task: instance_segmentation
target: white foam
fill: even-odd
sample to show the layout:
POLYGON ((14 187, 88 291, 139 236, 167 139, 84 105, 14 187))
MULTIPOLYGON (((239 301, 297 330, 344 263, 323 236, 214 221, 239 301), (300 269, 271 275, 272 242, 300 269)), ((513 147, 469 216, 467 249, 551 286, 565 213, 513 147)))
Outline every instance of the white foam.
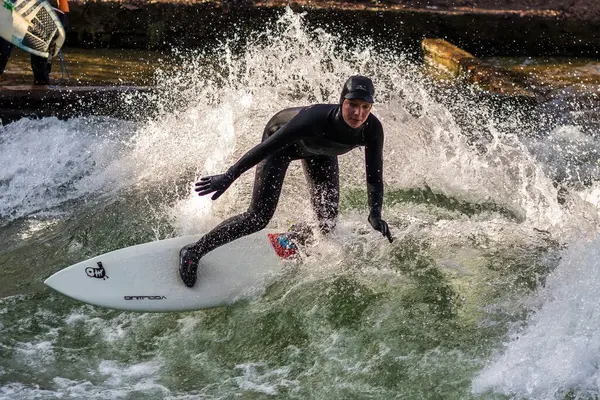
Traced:
POLYGON ((54 399, 63 397, 61 394, 48 390, 41 389, 37 386, 29 387, 20 383, 13 382, 6 385, 7 386, 0 387, 0 400, 28 400, 33 398, 38 399, 54 399))
POLYGON ((294 388, 298 386, 299 382, 287 378, 291 371, 291 367, 285 367, 273 369, 269 368, 266 364, 262 363, 248 363, 234 366, 236 370, 241 371, 242 375, 234 379, 240 389, 253 392, 262 393, 271 396, 277 396, 282 388, 294 388))
POLYGON ((553 129, 546 137, 527 139, 528 146, 542 163, 543 167, 552 178, 571 184, 580 185, 590 179, 594 180, 600 173, 599 163, 600 159, 600 144, 596 138, 584 132, 580 126, 564 125, 553 129))
POLYGON ((546 284, 532 301, 537 305, 524 328, 513 333, 503 352, 473 380, 473 392, 480 393, 491 391, 521 398, 550 399, 561 399, 571 390, 583 397, 594 397, 600 395, 600 312, 600 237, 590 242, 578 243, 565 251, 560 265, 548 278, 546 284))
POLYGON ((67 121, 60 121, 55 118, 45 118, 37 120, 23 119, 0 128, 2 135, 0 142, 0 219, 12 219, 50 209, 70 200, 92 193, 102 192, 118 178, 114 172, 107 173, 112 161, 120 156, 121 141, 127 132, 128 123, 108 119, 88 120, 78 118, 67 121))
POLYGON ((159 361, 154 361, 132 364, 119 363, 111 360, 105 360, 100 362, 96 374, 102 377, 102 384, 95 384, 89 381, 79 381, 61 377, 55 377, 53 380, 56 386, 57 393, 64 394, 75 398, 102 399, 111 398, 109 399, 124 398, 134 392, 144 394, 150 396, 165 396, 169 394, 170 390, 164 386, 156 382, 161 365, 159 361))
POLYGON ((44 364, 52 364, 55 358, 53 341, 44 340, 36 343, 19 343, 16 347, 16 357, 23 363, 33 367, 44 364))

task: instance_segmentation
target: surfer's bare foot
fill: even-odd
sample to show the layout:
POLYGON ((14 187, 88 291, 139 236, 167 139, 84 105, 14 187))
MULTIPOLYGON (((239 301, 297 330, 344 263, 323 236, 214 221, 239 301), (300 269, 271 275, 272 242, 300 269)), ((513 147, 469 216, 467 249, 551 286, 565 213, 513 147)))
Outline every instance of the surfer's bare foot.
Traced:
POLYGON ((182 248, 180 252, 180 259, 179 270, 181 278, 185 285, 192 288, 195 284, 197 279, 197 272, 199 261, 201 257, 201 254, 198 248, 195 244, 191 244, 182 248))

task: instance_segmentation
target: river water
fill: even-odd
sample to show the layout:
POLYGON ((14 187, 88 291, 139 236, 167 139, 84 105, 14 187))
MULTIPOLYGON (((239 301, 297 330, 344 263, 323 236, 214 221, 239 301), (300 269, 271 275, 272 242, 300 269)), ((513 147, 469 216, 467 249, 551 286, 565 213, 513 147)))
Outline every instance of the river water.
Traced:
MULTIPOLYGON (((301 16, 288 11, 271 30, 252 35, 239 52, 241 39, 232 38, 212 53, 175 52, 177 70, 155 71, 157 112, 148 119, 129 121, 104 117, 24 119, 0 127, 0 399, 592 399, 600 396, 600 299, 599 178, 600 145, 575 104, 537 109, 513 104, 499 108, 465 88, 443 86, 422 74, 419 66, 397 49, 384 50, 367 42, 349 45, 344 38, 307 28, 301 16), (262 289, 260 296, 222 308, 185 313, 143 314, 103 309, 76 302, 43 286, 42 280, 62 268, 97 254, 143 242, 204 231, 247 207, 254 174, 247 172, 216 202, 193 195, 192 184, 201 175, 221 172, 259 140, 264 123, 279 109, 294 105, 337 101, 342 82, 354 72, 372 76, 377 90, 375 111, 386 131, 384 178, 386 185, 384 214, 396 239, 391 245, 368 227, 363 155, 359 148, 340 158, 342 194, 341 216, 335 233, 308 246, 304 262, 284 278, 262 289)), ((270 227, 285 229, 293 222, 314 222, 301 169, 297 163, 289 170, 279 207, 270 227)))

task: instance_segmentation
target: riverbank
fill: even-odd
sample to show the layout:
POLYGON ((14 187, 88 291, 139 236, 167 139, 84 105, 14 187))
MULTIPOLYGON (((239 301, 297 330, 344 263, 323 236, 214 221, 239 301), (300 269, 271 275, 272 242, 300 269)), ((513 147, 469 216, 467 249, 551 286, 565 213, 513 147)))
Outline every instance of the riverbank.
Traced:
POLYGON ((258 1, 233 0, 225 1, 157 0, 151 2, 135 0, 120 1, 112 0, 98 1, 72 0, 67 45, 77 47, 100 48, 161 49, 175 47, 191 48, 207 47, 235 33, 244 34, 253 31, 261 31, 276 20, 286 6, 305 13, 306 23, 334 33, 351 32, 353 36, 366 36, 386 45, 392 43, 408 52, 418 53, 421 40, 428 37, 443 38, 480 56, 511 55, 596 56, 600 51, 600 39, 596 34, 600 27, 600 5, 588 0, 578 2, 529 0, 521 2, 510 0, 501 1, 485 0, 372 1, 339 2, 327 1, 286 1, 280 0, 258 1))
MULTIPOLYGON (((351 2, 313 1, 201 1, 183 0, 123 1, 107 0, 101 1, 71 0, 71 12, 67 29, 68 37, 65 52, 71 80, 61 74, 59 61, 55 60, 52 77, 55 83, 64 86, 123 86, 127 88, 152 86, 154 71, 168 67, 172 49, 219 49, 218 43, 233 37, 254 38, 251 32, 266 32, 288 6, 302 13, 305 24, 310 29, 317 27, 341 37, 348 45, 354 40, 366 38, 375 48, 379 46, 411 56, 420 62, 424 58, 421 46, 425 39, 442 37, 480 59, 511 56, 528 58, 570 55, 580 57, 597 55, 600 47, 594 26, 600 24, 600 5, 586 1, 565 5, 563 1, 540 1, 530 0, 522 2, 482 0, 478 1, 457 0, 403 1, 351 2)), ((28 55, 16 50, 0 82, 0 87, 18 87, 11 92, 4 93, 3 114, 8 115, 7 107, 11 108, 11 115, 18 116, 23 105, 16 107, 9 98, 32 81, 28 55)), ((595 64, 592 59, 583 75, 578 71, 572 79, 572 72, 567 68, 556 74, 569 81, 569 96, 597 96, 598 90, 584 85, 590 81, 596 82, 595 64), (576 91, 570 90, 574 83, 578 85, 576 91)), ((86 89, 78 93, 95 99, 88 104, 102 104, 105 94, 91 96, 95 91, 86 89)), ((549 85, 535 83, 544 93, 566 85, 554 85, 555 80, 543 78, 549 85)), ((62 91, 50 91, 51 98, 64 96, 62 91)), ((41 91, 32 91, 35 105, 41 91)), ((37 105, 24 107, 35 115, 37 105)), ((519 62, 514 68, 521 75, 523 67, 519 62)), ((507 85, 500 85, 501 94, 505 94, 507 85)), ((484 77, 498 75, 495 70, 484 77)), ((539 93, 531 97, 539 102, 539 93)), ((477 84, 483 82, 477 73, 477 84)), ((243 46, 244 39, 236 41, 243 46)))

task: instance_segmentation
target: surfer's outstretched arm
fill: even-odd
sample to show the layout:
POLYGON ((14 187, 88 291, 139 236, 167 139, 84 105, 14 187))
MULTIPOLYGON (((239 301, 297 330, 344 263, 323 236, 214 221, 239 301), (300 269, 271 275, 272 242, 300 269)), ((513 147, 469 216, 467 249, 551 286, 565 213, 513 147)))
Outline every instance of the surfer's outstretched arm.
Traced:
MULTIPOLYGON (((303 139, 312 130, 306 118, 302 118, 302 114, 297 112, 300 109, 292 109, 296 116, 294 117, 278 129, 273 134, 264 136, 263 141, 251 149, 223 174, 203 177, 195 184, 195 191, 201 196, 213 193, 212 200, 215 200, 222 195, 235 180, 245 172, 253 167, 266 158, 284 149, 293 143, 303 139)), ((267 124, 267 128, 273 124, 273 120, 281 113, 279 113, 267 124)))
POLYGON ((365 156, 366 174, 368 201, 370 211, 368 221, 374 229, 382 233, 391 243, 393 239, 387 222, 382 219, 382 215, 383 195, 384 191, 383 184, 383 147, 384 137, 383 130, 379 121, 377 120, 378 125, 373 135, 365 147, 365 156))

